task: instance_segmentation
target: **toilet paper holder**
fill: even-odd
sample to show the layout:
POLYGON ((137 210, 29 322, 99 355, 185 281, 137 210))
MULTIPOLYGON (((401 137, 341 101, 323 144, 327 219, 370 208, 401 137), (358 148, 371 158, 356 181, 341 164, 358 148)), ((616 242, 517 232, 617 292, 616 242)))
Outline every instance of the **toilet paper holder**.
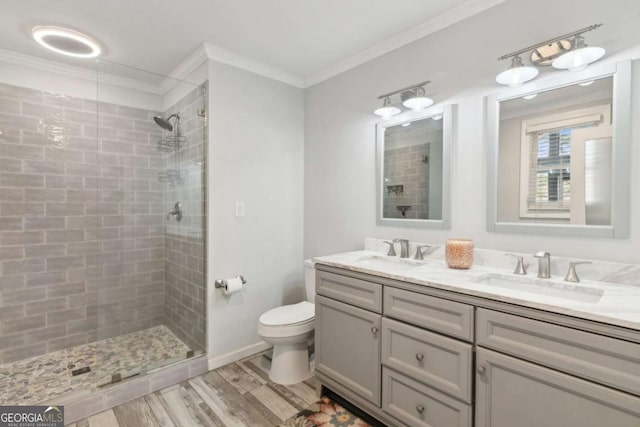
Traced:
MULTIPOLYGON (((225 279, 216 279, 214 283, 216 289, 217 288, 222 288, 226 289, 227 287, 227 280, 225 279)), ((235 276, 235 278, 237 278, 241 280, 242 282, 242 284, 246 284, 246 281, 242 275, 235 276)))

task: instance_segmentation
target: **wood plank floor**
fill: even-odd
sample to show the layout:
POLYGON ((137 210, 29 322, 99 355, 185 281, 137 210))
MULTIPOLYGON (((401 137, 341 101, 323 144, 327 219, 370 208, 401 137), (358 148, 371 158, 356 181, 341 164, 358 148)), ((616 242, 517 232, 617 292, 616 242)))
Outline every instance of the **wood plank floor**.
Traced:
POLYGON ((270 382, 268 376, 268 360, 260 354, 238 362, 230 364, 179 384, 174 385, 69 425, 75 427, 191 427, 199 426, 210 427, 270 427, 277 426, 317 401, 315 390, 317 384, 315 378, 290 386, 283 386, 270 382))

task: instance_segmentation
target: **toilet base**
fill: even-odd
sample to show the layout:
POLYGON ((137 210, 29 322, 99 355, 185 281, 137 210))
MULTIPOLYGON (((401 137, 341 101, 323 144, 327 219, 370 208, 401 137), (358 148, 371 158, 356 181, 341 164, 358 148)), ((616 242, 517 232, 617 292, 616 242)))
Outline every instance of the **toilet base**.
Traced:
POLYGON ((269 377, 275 383, 285 385, 289 385, 298 383, 310 378, 313 374, 309 364, 309 354, 306 340, 302 341, 304 342, 275 344, 272 359, 269 377))

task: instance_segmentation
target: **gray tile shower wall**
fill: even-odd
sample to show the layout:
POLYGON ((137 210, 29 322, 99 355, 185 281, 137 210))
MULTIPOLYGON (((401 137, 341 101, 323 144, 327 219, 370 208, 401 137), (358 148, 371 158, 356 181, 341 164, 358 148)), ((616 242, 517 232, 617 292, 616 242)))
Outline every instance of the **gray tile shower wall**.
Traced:
POLYGON ((383 212, 385 218, 429 219, 429 188, 428 184, 429 170, 429 163, 423 159, 429 158, 431 144, 422 144, 407 147, 385 150, 384 159, 385 193, 383 200, 383 212), (410 209, 406 210, 404 216, 397 206, 410 206, 410 209))
POLYGON ((178 152, 169 152, 163 158, 165 170, 180 169, 183 178, 182 182, 166 186, 164 193, 164 205, 167 212, 174 206, 175 202, 180 201, 183 207, 184 216, 180 222, 172 219, 165 223, 165 303, 166 325, 184 342, 192 349, 204 351, 206 342, 205 301, 205 216, 205 161, 206 119, 197 114, 206 101, 203 88, 197 88, 167 110, 164 117, 179 112, 181 116, 180 135, 186 139, 178 152))
POLYGON ((161 134, 151 120, 154 112, 0 84, 0 364, 162 324, 165 320, 165 207, 163 203, 164 185, 158 182, 157 174, 162 168, 164 159, 153 143, 161 134))

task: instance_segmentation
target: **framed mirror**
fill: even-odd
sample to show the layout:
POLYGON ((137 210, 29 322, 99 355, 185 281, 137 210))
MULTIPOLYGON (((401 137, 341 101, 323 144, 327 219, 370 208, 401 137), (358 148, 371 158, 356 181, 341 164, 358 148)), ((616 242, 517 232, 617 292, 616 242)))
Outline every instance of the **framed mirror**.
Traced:
POLYGON ((450 166, 453 135, 453 106, 446 106, 429 109, 418 113, 410 112, 377 123, 377 224, 384 225, 445 229, 450 227, 450 166))
POLYGON ((617 64, 593 65, 586 70, 565 75, 561 80, 550 82, 534 82, 487 97, 488 183, 488 231, 621 238, 629 235, 630 136, 631 66, 629 60, 617 64))

